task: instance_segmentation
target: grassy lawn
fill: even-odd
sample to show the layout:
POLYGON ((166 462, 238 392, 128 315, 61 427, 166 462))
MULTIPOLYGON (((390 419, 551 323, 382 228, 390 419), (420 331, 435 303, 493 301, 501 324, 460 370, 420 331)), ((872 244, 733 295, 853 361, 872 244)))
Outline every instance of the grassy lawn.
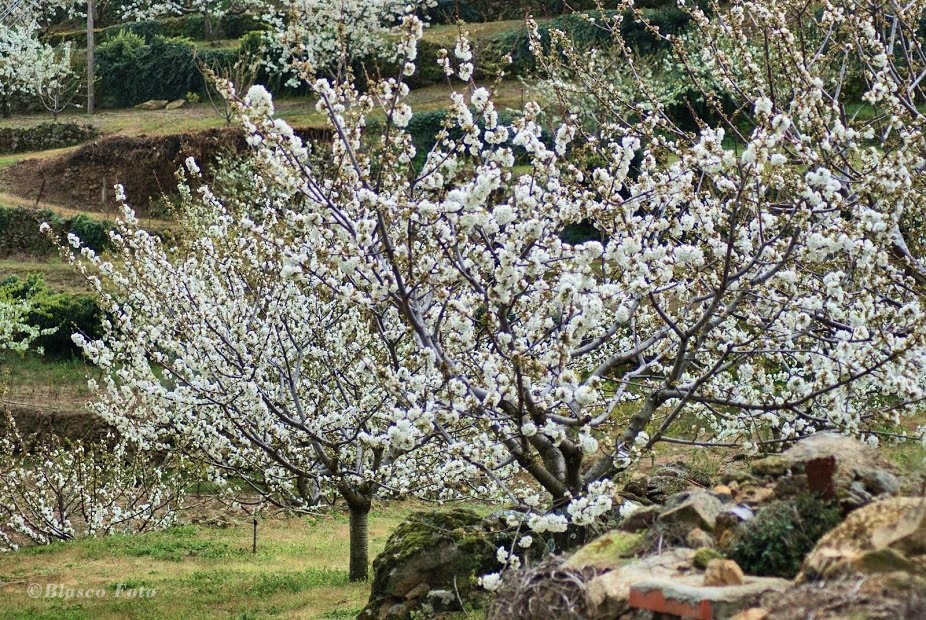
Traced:
MULTIPOLYGON (((245 521, 225 528, 188 525, 138 536, 117 536, 35 547, 0 555, 0 615, 5 619, 59 619, 162 618, 166 619, 231 618, 354 618, 370 595, 367 584, 349 584, 346 569, 348 561, 348 522, 345 514, 313 518, 274 518, 258 521, 258 554, 251 554, 251 525, 245 521), (103 591, 105 596, 70 600, 52 597, 29 597, 29 584, 45 593, 50 584, 103 591), (151 598, 128 598, 126 590, 155 590, 151 598)), ((370 520, 370 558, 381 551, 390 532, 416 507, 412 504, 375 508, 370 520)))
MULTIPOLYGON (((456 43, 461 30, 467 32, 472 40, 478 40, 511 30, 518 30, 526 27, 524 19, 478 23, 466 23, 461 26, 453 25, 434 25, 425 29, 423 37, 425 41, 452 48, 456 43)), ((550 19, 542 18, 536 20, 538 24, 547 23, 550 19)))
MULTIPOLYGON (((225 127, 224 121, 207 102, 175 110, 142 111, 131 108, 99 111, 89 118, 80 110, 60 115, 61 122, 92 123, 103 135, 149 136, 166 135, 225 127)), ((326 117, 315 111, 315 99, 291 97, 276 99, 275 104, 278 115, 292 125, 312 127, 324 126, 326 117)), ((447 84, 438 84, 411 91, 408 101, 417 112, 449 107, 449 90, 447 84)), ((520 104, 525 93, 525 85, 518 80, 504 81, 498 88, 496 104, 501 108, 520 104)), ((50 114, 28 114, 0 120, 0 127, 28 127, 51 121, 50 114)), ((38 154, 37 153, 0 156, 0 168, 7 167, 38 154)), ((65 149, 54 151, 43 151, 40 156, 51 156, 63 153, 65 149)), ((466 90, 466 85, 459 81, 453 86, 458 90, 466 90)))
POLYGON ((87 383, 88 376, 99 376, 99 371, 82 360, 49 361, 34 353, 20 355, 13 353, 2 353, 0 360, 0 405, 26 407, 38 414, 44 411, 81 411, 91 396, 87 383))
POLYGON ((90 289, 86 282, 69 263, 56 257, 45 261, 41 261, 31 258, 0 259, 0 279, 10 276, 16 276, 22 279, 27 278, 30 274, 41 273, 49 290, 54 292, 75 293, 89 293, 90 289))

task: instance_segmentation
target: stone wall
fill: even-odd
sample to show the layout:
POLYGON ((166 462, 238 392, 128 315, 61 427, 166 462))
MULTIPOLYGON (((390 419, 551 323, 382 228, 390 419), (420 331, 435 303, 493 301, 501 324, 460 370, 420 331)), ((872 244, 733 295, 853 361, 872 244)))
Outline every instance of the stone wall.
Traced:
POLYGON ((98 135, 97 129, 89 125, 80 125, 76 123, 47 123, 27 128, 9 127, 0 128, 0 154, 4 154, 39 151, 66 147, 76 145, 94 138, 98 135))

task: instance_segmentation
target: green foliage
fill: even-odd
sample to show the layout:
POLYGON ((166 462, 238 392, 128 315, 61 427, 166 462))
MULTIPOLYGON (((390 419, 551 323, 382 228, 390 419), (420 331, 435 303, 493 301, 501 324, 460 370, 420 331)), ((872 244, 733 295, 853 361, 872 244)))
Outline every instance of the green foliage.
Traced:
POLYGON ((589 241, 601 241, 602 237, 601 233, 590 220, 585 219, 580 222, 565 226, 560 234, 560 239, 565 243, 572 245, 579 245, 589 241))
POLYGON ((71 220, 70 227, 70 232, 78 236, 85 246, 98 250, 106 247, 108 240, 108 236, 109 226, 84 214, 79 214, 71 220))
MULTIPOLYGON (((536 62, 530 47, 528 30, 523 25, 473 41, 476 52, 476 79, 487 79, 493 77, 502 69, 510 76, 526 76, 536 69, 536 62), (511 55, 511 62, 507 63, 504 58, 511 55)), ((613 37, 611 26, 618 11, 592 11, 558 16, 538 29, 544 45, 549 45, 551 29, 564 32, 578 49, 610 47, 613 37)), ((625 42, 633 49, 644 55, 650 55, 667 48, 667 43, 656 36, 632 12, 625 12, 620 25, 620 33, 625 42)), ((687 13, 672 5, 656 8, 645 8, 641 10, 644 19, 663 34, 679 35, 689 27, 690 19, 687 13)), ((428 63, 433 64, 427 50, 423 50, 424 54, 420 54, 419 67, 428 63)))
POLYGON ((134 95, 134 104, 151 99, 174 99, 183 98, 187 92, 197 92, 205 86, 194 60, 194 47, 187 39, 156 37, 138 57, 137 72, 135 76, 134 91, 128 94, 134 95))
MULTIPOLYGON (((122 22, 118 20, 111 20, 115 24, 104 28, 100 28, 95 31, 98 44, 106 42, 116 37, 122 32, 129 32, 141 36, 146 42, 150 42, 156 37, 182 37, 198 41, 208 40, 204 17, 201 13, 187 16, 130 22, 122 22)), ((251 32, 267 29, 265 25, 254 17, 229 13, 216 20, 213 16, 210 21, 213 39, 238 39, 251 32)), ((50 34, 46 39, 51 43, 56 44, 67 42, 83 45, 86 40, 86 33, 82 29, 69 32, 50 34)))
POLYGON ((98 46, 98 74, 100 78, 100 100, 103 105, 123 107, 130 106, 152 99, 170 100, 186 98, 190 93, 201 95, 205 94, 206 83, 197 65, 197 59, 213 68, 232 65, 240 57, 237 50, 208 48, 197 50, 192 41, 186 38, 155 36, 148 42, 136 33, 125 31, 98 46))
POLYGON ((136 74, 137 68, 146 46, 145 39, 137 33, 125 30, 98 46, 96 51, 97 59, 97 72, 100 82, 98 95, 101 104, 118 105, 129 105, 134 102, 133 87, 137 79, 136 74))
POLYGON ((728 557, 736 561, 746 573, 762 576, 776 576, 791 579, 798 573, 804 558, 823 535, 841 522, 842 514, 838 507, 810 494, 803 494, 790 499, 774 502, 761 509, 753 519, 742 524, 735 537, 725 550, 728 557))
POLYGON ((39 230, 40 224, 47 221, 55 235, 62 237, 71 232, 78 234, 88 247, 98 252, 107 248, 109 243, 107 232, 113 227, 110 222, 103 220, 96 220, 86 216, 64 217, 47 210, 36 211, 24 208, 12 208, 0 207, 0 256, 25 256, 41 258, 53 255, 58 252, 57 246, 39 230))
POLYGON ((80 332, 89 338, 98 338, 102 336, 102 312, 94 296, 80 294, 56 293, 49 291, 40 275, 34 274, 24 280, 14 276, 0 280, 0 298, 30 301, 31 309, 26 318, 27 323, 43 330, 51 329, 53 332, 36 340, 35 345, 41 348, 46 356, 56 358, 78 357, 82 353, 71 339, 72 334, 80 332))
POLYGON ((472 2, 465 0, 437 0, 435 6, 420 12, 429 20, 431 24, 454 24, 458 21, 462 21, 472 23, 483 21, 484 17, 474 6, 472 2))
MULTIPOLYGON (((527 15, 532 15, 536 17, 553 17, 576 11, 590 10, 598 7, 596 0, 516 0, 512 2, 500 2, 496 0, 467 0, 458 4, 465 5, 468 13, 477 17, 471 21, 492 21, 523 18, 527 15)), ((603 8, 616 8, 620 5, 620 0, 603 0, 602 4, 603 8)), ((453 0, 447 3, 452 4, 453 0)))

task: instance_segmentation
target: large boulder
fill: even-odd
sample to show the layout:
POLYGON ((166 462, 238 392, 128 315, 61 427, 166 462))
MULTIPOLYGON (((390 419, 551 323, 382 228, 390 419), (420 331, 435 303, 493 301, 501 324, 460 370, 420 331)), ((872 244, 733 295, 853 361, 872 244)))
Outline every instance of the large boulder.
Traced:
POLYGON ((684 540, 693 528, 698 528, 706 532, 714 532, 717 519, 732 502, 729 495, 717 495, 704 490, 697 489, 676 494, 668 498, 656 521, 657 527, 664 530, 672 539, 684 540))
POLYGON ((804 561, 798 578, 799 582, 827 579, 857 573, 886 573, 898 571, 926 575, 926 498, 897 497, 870 504, 851 513, 843 522, 821 538, 816 546, 804 561))
POLYGON ((455 509, 450 511, 416 512, 400 525, 388 539, 385 549, 373 562, 374 575, 369 602, 359 618, 405 620, 419 610, 431 610, 438 604, 449 610, 459 605, 458 596, 464 599, 480 592, 477 583, 478 576, 498 569, 496 554, 498 546, 510 544, 503 534, 488 527, 477 513, 463 509, 455 509))
POLYGON ((898 493, 901 489, 901 480, 895 475, 893 465, 875 448, 851 438, 834 433, 822 432, 803 439, 781 454, 770 456, 753 463, 752 472, 758 475, 778 479, 775 493, 779 498, 811 491, 822 496, 836 498, 846 511, 868 504, 875 498, 898 493))
POLYGON ((565 562, 565 566, 576 569, 592 568, 601 569, 611 569, 626 564, 627 560, 639 552, 645 536, 641 533, 630 533, 619 530, 614 530, 603 535, 579 549, 565 562))
POLYGON ((617 566, 611 570, 588 581, 585 592, 586 604, 591 617, 602 618, 619 617, 629 609, 630 588, 639 582, 656 578, 677 579, 685 576, 699 574, 693 564, 694 551, 686 548, 676 548, 665 552, 617 566))
POLYGON ((774 578, 744 577, 740 584, 714 586, 700 584, 697 577, 684 577, 672 579, 658 578, 639 581, 630 588, 629 599, 629 608, 649 611, 655 614, 664 614, 670 617, 701 618, 720 620, 727 620, 752 607, 765 595, 786 590, 791 584, 788 580, 774 578))

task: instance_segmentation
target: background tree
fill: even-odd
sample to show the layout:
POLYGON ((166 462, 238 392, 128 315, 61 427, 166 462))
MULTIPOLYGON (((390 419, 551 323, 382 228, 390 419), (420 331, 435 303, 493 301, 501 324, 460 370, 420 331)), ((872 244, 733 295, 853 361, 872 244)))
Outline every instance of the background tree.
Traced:
POLYGON ((373 56, 383 59, 395 59, 393 39, 401 29, 403 17, 434 6, 435 0, 415 0, 411 3, 397 0, 336 0, 329 2, 322 0, 296 0, 291 4, 289 16, 277 26, 277 37, 291 57, 287 62, 296 66, 296 76, 302 71, 320 74, 329 73, 343 80, 356 61, 373 56))
POLYGON ((81 77, 73 70, 72 55, 72 46, 66 42, 57 48, 42 45, 36 52, 31 69, 35 96, 46 110, 52 114, 55 122, 57 122, 59 114, 71 106, 80 95, 81 77))
POLYGON ((28 316, 32 306, 28 299, 22 299, 11 294, 8 283, 0 280, 0 352, 5 351, 25 352, 35 339, 53 332, 55 330, 43 330, 29 324, 28 316))
POLYGON ((275 11, 273 3, 262 0, 136 0, 123 5, 122 14, 124 19, 141 21, 150 20, 171 16, 178 16, 198 14, 202 15, 205 33, 208 40, 213 40, 213 20, 219 19, 226 14, 250 14, 261 16, 265 13, 272 15, 275 11))
MULTIPOLYGON (((191 242, 177 250, 186 258, 179 261, 129 219, 114 238, 115 251, 126 268, 118 267, 86 250, 80 266, 114 318, 103 340, 89 342, 75 335, 87 356, 107 373, 94 409, 122 435, 147 448, 178 451, 206 459, 218 477, 238 480, 265 502, 290 509, 310 511, 319 500, 343 500, 350 512, 350 580, 366 580, 368 571, 368 517, 374 498, 411 496, 446 500, 486 492, 475 469, 445 458, 408 370, 417 354, 402 333, 394 313, 374 314, 302 279, 298 265, 280 242, 300 208, 252 176, 245 191, 220 199, 206 187, 183 219, 191 242)), ((187 165, 195 177, 199 170, 191 160, 187 165)))

